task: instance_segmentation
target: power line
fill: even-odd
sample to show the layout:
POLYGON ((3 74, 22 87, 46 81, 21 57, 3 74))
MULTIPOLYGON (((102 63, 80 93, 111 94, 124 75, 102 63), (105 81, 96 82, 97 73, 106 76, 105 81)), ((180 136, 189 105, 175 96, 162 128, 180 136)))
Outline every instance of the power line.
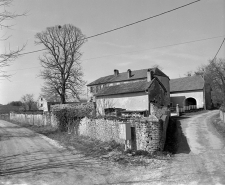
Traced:
MULTIPOLYGON (((131 26, 137 24, 141 22, 147 21, 147 20, 155 18, 160 16, 174 11, 185 7, 198 2, 202 0, 197 0, 195 1, 194 1, 190 3, 183 5, 173 9, 166 11, 156 15, 143 19, 129 24, 127 24, 123 26, 112 29, 104 32, 100 33, 87 37, 85 37, 84 39, 80 39, 83 40, 95 37, 102 35, 118 30, 131 26)), ((37 50, 24 53, 18 54, 20 55, 24 55, 34 53, 41 51, 48 50, 46 49, 39 49, 41 50, 37 50)))
POLYGON ((140 20, 126 25, 110 30, 103 32, 86 38, 90 38, 102 35, 108 33, 118 30, 123 28, 128 27, 135 24, 151 19, 157 17, 171 12, 182 8, 198 2, 202 0, 197 0, 193 2, 192 2, 176 8, 172 9, 156 15, 140 20))
POLYGON ((224 38, 217 52, 212 61, 214 61, 222 46, 225 40, 225 38, 224 38))
MULTIPOLYGON (((178 43, 161 46, 155 47, 152 48, 139 50, 127 52, 117 54, 109 55, 102 56, 90 58, 81 60, 82 61, 92 60, 96 59, 109 57, 121 55, 131 53, 135 53, 144 51, 148 50, 152 50, 157 49, 169 47, 180 45, 193 43, 198 42, 204 41, 206 40, 210 40, 218 38, 224 37, 224 35, 222 36, 218 36, 212 37, 201 39, 200 39, 189 41, 178 43)), ((16 71, 30 69, 36 68, 40 68, 40 66, 34 66, 36 67, 24 68, 23 68, 15 70, 8 70, 11 71, 16 71)))
POLYGON ((81 60, 81 61, 85 61, 90 60, 102 58, 114 56, 118 56, 119 55, 132 53, 144 51, 149 50, 164 48, 169 47, 180 45, 192 43, 203 41, 208 40, 214 39, 222 37, 225 37, 223 36, 215 36, 217 37, 213 37, 201 39, 189 41, 178 43, 167 45, 155 47, 146 49, 139 50, 127 52, 117 54, 109 55, 102 56, 86 59, 81 60))

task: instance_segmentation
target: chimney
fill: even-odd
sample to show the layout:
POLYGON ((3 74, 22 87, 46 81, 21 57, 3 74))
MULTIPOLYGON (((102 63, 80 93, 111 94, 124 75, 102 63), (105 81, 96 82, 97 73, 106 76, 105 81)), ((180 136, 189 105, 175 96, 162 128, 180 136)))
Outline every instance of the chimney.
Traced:
POLYGON ((119 72, 119 70, 115 69, 114 70, 114 75, 117 76, 118 76, 119 72))
POLYGON ((150 69, 148 69, 147 72, 147 82, 149 82, 153 80, 154 76, 154 72, 150 69))
POLYGON ((128 78, 131 78, 131 70, 129 68, 127 71, 128 78))

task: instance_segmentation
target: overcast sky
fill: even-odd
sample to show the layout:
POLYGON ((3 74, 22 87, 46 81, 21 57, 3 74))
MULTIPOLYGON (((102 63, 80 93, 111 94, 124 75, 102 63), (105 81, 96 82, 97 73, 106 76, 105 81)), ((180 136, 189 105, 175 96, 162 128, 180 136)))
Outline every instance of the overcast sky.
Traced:
MULTIPOLYGON (((201 0, 201 1, 186 7, 141 23, 100 36, 89 39, 82 47, 82 65, 84 73, 84 78, 88 83, 95 80, 100 77, 112 74, 114 69, 118 69, 121 73, 128 69, 135 70, 149 68, 156 64, 162 67, 162 71, 171 78, 176 78, 183 77, 187 71, 193 71, 202 64, 207 64, 208 60, 214 57, 225 35, 225 0, 201 0), (175 44, 205 39, 206 40, 178 45, 175 44), (214 39, 206 39, 214 37, 214 39)), ((83 34, 90 36, 146 18, 194 1, 188 0, 90 0, 16 0, 8 10, 19 13, 28 12, 26 16, 18 18, 6 24, 15 25, 10 29, 5 29, 1 28, 1 36, 5 35, 12 36, 6 41, 0 41, 1 54, 10 45, 11 49, 15 49, 26 43, 25 52, 33 51, 44 48, 42 46, 33 44, 35 40, 34 35, 44 30, 48 27, 58 25, 71 24, 81 29, 83 34)), ((39 52, 22 56, 11 63, 7 70, 12 76, 9 80, 0 80, 0 104, 6 104, 12 101, 16 101, 21 99, 22 95, 34 93, 36 99, 38 98, 43 81, 38 76, 41 69, 38 57, 42 56, 43 52, 39 52)), ((225 43, 218 54, 218 58, 225 58, 225 43)))

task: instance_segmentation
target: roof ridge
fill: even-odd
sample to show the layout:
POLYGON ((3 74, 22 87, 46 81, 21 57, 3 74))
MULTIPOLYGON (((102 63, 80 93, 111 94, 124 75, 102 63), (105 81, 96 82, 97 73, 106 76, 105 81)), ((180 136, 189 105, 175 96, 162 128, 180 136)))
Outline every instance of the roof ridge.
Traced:
POLYGON ((128 72, 121 72, 117 75, 116 76, 113 74, 101 77, 92 82, 86 85, 88 86, 102 84, 118 82, 127 81, 137 80, 147 78, 147 70, 149 69, 154 70, 154 73, 159 76, 164 76, 168 78, 169 78, 168 76, 159 69, 157 67, 153 68, 137 69, 132 71, 132 75, 131 78, 127 78, 126 73, 128 72))
POLYGON ((174 78, 170 80, 182 79, 196 77, 201 77, 202 79, 204 78, 200 75, 196 75, 192 76, 188 76, 186 77, 174 78))

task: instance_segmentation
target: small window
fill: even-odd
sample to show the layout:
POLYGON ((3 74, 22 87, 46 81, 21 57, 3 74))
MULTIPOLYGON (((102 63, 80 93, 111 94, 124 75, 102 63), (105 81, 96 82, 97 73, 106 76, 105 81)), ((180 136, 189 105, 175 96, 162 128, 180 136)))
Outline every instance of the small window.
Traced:
POLYGON ((92 92, 93 94, 94 87, 90 87, 90 92, 92 92))
POLYGON ((43 107, 43 104, 41 104, 40 107, 43 107))

